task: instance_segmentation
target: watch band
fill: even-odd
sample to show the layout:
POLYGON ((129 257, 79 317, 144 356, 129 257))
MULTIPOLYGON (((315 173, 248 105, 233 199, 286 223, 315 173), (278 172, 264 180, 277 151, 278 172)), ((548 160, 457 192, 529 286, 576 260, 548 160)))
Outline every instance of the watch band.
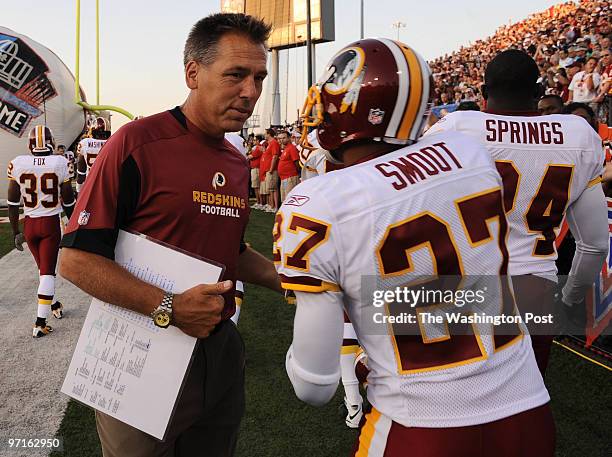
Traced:
POLYGON ((173 293, 166 291, 165 290, 164 295, 162 301, 160 305, 161 307, 165 308, 170 312, 172 312, 172 307, 174 295, 173 293))
POLYGON ((166 328, 171 324, 172 320, 172 307, 174 295, 171 292, 165 291, 161 302, 156 309, 152 311, 151 316, 155 325, 159 327, 166 328))

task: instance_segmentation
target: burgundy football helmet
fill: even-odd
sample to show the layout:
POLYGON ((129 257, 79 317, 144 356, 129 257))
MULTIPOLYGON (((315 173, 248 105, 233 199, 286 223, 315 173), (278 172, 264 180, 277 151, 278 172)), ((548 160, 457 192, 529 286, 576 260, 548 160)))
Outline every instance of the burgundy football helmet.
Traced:
POLYGON ((308 127, 316 127, 318 139, 322 148, 332 151, 349 142, 368 139, 396 144, 411 144, 420 137, 429 113, 433 82, 430 69, 422 57, 405 44, 387 39, 364 39, 346 46, 332 58, 318 82, 310 88, 302 112, 303 126, 302 145, 310 147, 307 140, 308 127))
POLYGON ((37 125, 31 129, 29 133, 29 148, 32 154, 39 155, 53 154, 55 146, 55 141, 51 129, 44 125, 37 125))

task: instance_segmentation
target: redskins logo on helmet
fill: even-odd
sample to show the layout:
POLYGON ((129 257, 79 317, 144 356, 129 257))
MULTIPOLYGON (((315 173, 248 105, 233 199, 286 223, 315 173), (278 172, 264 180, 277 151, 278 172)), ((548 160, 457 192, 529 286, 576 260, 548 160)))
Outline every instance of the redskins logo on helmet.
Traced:
POLYGON ((50 128, 43 125, 37 125, 30 130, 29 135, 29 149, 34 154, 46 154, 53 153, 55 145, 54 137, 50 128))
POLYGON ((302 146, 311 147, 307 139, 308 127, 316 127, 318 140, 322 148, 332 151, 349 142, 368 139, 396 144, 411 144, 420 137, 430 110, 431 90, 433 86, 431 71, 423 58, 405 44, 387 39, 364 39, 351 44, 344 48, 333 57, 319 81, 310 88, 301 115, 303 122, 302 146))

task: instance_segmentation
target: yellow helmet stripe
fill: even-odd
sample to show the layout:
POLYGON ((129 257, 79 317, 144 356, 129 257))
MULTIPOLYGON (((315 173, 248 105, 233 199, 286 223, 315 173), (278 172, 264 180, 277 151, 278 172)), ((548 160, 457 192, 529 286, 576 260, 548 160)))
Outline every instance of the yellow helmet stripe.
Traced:
POLYGON ((409 96, 405 111, 400 126, 397 136, 398 139, 408 139, 417 117, 421 105, 423 86, 423 77, 420 64, 416 55, 411 49, 398 43, 404 54, 408 64, 410 84, 409 87, 409 96))
POLYGON ((430 95, 432 79, 431 72, 427 63, 419 53, 415 53, 418 59, 420 65, 423 85, 421 101, 421 104, 417 113, 417 118, 409 137, 416 140, 422 132, 423 124, 421 121, 430 107, 430 95))
POLYGON ((39 125, 37 126, 36 127, 36 149, 40 149, 44 148, 44 126, 40 125, 39 125))
POLYGON ((407 78, 408 70, 406 59, 398 43, 389 39, 379 38, 380 42, 387 46, 396 62, 398 74, 398 92, 394 108, 386 131, 384 136, 391 138, 395 138, 404 114, 406 103, 408 99, 409 86, 409 82, 407 78))

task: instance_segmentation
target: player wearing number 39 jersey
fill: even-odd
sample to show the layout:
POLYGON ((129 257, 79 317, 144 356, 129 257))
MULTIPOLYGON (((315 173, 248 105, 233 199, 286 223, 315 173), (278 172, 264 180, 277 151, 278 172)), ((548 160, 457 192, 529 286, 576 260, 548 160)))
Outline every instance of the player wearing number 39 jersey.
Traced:
MULTIPOLYGON (((374 291, 403 286, 422 279, 463 278, 466 282, 483 275, 492 275, 484 308, 513 314, 515 306, 508 281, 499 275, 505 275, 509 258, 506 242, 508 228, 503 205, 502 181, 486 148, 466 136, 454 132, 417 142, 429 112, 431 77, 427 63, 407 45, 386 39, 365 39, 343 48, 332 60, 317 85, 311 87, 303 114, 305 126, 316 126, 320 144, 347 167, 300 184, 290 194, 276 216, 274 256, 283 287, 296 291, 297 303, 293 341, 286 358, 286 370, 299 398, 313 404, 322 404, 333 398, 340 376, 339 364, 343 330, 343 309, 348 313, 359 341, 368 355, 367 395, 373 410, 366 414, 354 455, 371 457, 483 455, 552 457, 554 450, 554 426, 548 405, 549 397, 536 364, 526 329, 516 324, 497 333, 491 325, 477 323, 461 332, 445 319, 438 325, 414 326, 411 334, 384 318, 397 317, 395 301, 376 306, 373 301, 374 291)), ((441 309, 437 304, 415 302, 414 314, 441 309)))
POLYGON ((53 155, 54 145, 53 137, 50 128, 40 125, 31 130, 29 140, 31 155, 21 155, 9 162, 8 171, 9 186, 8 193, 9 216, 15 239, 16 249, 23 250, 22 245, 24 238, 37 263, 40 277, 38 292, 38 306, 37 317, 33 330, 33 337, 41 337, 53 330, 46 323, 46 319, 52 312, 55 318, 62 318, 62 306, 60 302, 53 303, 55 287, 55 272, 60 240, 60 214, 63 207, 69 218, 74 204, 74 198, 70 181, 67 159, 63 155, 53 155), (24 209, 24 235, 19 232, 19 206, 22 198, 24 209))

